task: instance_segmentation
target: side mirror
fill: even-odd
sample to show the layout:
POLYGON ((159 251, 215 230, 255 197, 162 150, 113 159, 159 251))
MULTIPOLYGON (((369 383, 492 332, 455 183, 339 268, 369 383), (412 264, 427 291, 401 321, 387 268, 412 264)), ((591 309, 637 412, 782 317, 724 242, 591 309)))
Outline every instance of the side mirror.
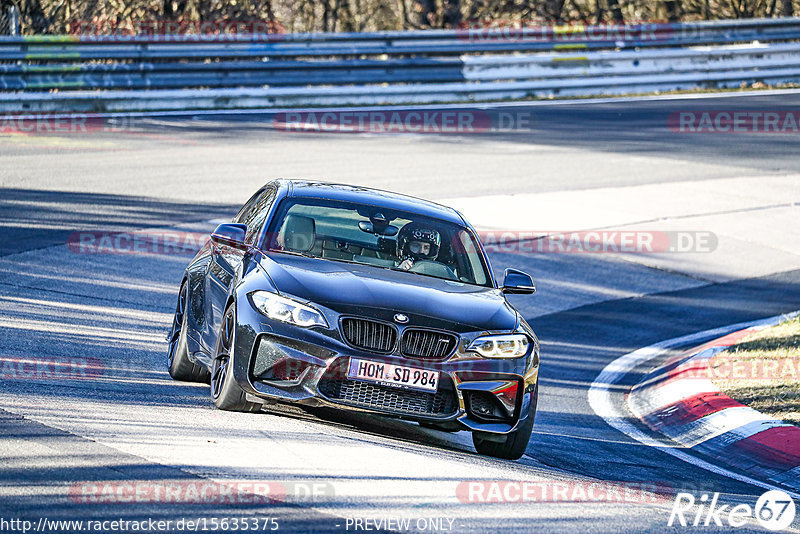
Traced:
POLYGON ((536 291, 534 283, 531 276, 521 271, 509 268, 505 270, 504 284, 502 290, 504 294, 531 294, 536 291))
POLYGON ((247 245, 245 243, 245 238, 247 229, 246 225, 242 224, 229 223, 219 225, 211 235, 212 242, 219 245, 228 246, 242 250, 247 249, 247 245))

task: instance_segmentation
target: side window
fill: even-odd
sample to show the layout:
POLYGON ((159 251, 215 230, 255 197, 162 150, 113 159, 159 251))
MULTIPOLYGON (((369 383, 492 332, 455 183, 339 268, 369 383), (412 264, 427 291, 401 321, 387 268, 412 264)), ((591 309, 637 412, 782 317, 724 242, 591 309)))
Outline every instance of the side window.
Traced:
POLYGON ((275 199, 276 195, 276 190, 270 187, 264 190, 259 198, 255 202, 250 210, 241 222, 247 226, 247 232, 245 238, 245 243, 252 245, 260 233, 264 225, 266 218, 275 199))
POLYGON ((263 187, 253 195, 243 206, 231 222, 236 223, 244 224, 244 219, 249 216, 256 201, 261 196, 264 191, 263 187))
POLYGON ((458 234, 459 241, 469 264, 464 267, 468 267, 471 272, 466 278, 473 278, 475 283, 479 285, 483 285, 487 284, 487 276, 481 261, 481 252, 471 236, 465 231, 461 230, 458 234))

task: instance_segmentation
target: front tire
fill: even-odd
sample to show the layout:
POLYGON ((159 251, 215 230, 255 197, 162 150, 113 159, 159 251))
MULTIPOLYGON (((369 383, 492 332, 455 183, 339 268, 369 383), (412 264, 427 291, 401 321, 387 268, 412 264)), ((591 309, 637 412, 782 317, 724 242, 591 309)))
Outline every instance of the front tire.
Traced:
POLYGON ((261 404, 251 402, 246 400, 246 394, 234 379, 233 374, 233 351, 235 336, 235 309, 232 303, 226 310, 218 338, 210 383, 211 397, 216 407, 227 411, 250 412, 258 412, 261 408, 261 404))
POLYGON ((489 456, 511 460, 517 460, 523 456, 527 448, 532 432, 535 416, 538 397, 538 383, 536 384, 528 418, 516 431, 505 435, 505 441, 492 441, 484 439, 475 433, 473 433, 473 443, 478 453, 489 456))
POLYGON ((181 287, 174 317, 172 332, 170 338, 168 352, 168 368, 170 376, 175 380, 195 382, 208 382, 210 375, 207 369, 201 365, 193 363, 189 358, 187 339, 188 331, 188 284, 184 281, 181 287))

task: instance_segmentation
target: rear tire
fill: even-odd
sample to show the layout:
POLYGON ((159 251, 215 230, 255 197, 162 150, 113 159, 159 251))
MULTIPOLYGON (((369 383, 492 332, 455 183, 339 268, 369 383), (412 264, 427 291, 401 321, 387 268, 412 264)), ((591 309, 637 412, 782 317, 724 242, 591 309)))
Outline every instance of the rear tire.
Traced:
POLYGON ((217 345, 210 383, 211 397, 216 407, 222 410, 244 412, 257 412, 261 410, 261 404, 247 401, 245 393, 235 380, 233 376, 233 351, 235 336, 235 309, 233 304, 226 309, 218 338, 217 345))
POLYGON ((528 417, 524 423, 515 431, 506 435, 504 441, 492 441, 484 439, 473 433, 473 443, 478 453, 489 456, 511 460, 517 460, 523 456, 527 448, 532 432, 535 416, 538 397, 538 382, 535 388, 533 398, 528 417))
POLYGON ((188 324, 188 313, 187 309, 188 299, 188 285, 184 281, 180 290, 174 318, 172 332, 170 336, 168 355, 168 368, 170 376, 175 380, 195 382, 208 382, 210 374, 206 368, 199 364, 193 363, 189 358, 187 338, 188 324))

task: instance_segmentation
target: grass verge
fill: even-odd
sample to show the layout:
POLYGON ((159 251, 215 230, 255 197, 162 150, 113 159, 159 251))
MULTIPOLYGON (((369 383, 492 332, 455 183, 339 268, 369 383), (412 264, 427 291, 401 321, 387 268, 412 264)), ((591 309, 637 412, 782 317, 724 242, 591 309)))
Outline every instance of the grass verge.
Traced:
POLYGON ((714 356, 711 361, 712 381, 727 395, 738 401, 772 417, 800 426, 800 316, 752 334, 745 338, 741 342, 714 356))

